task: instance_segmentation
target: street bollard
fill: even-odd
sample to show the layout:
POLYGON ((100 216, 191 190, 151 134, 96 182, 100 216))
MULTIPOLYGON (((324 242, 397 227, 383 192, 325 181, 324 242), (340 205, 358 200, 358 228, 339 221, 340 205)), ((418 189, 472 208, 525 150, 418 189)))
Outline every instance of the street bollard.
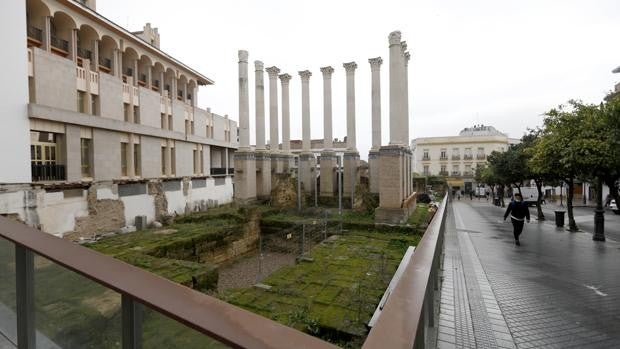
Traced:
POLYGON ((555 217, 556 227, 563 227, 564 225, 564 217, 565 211, 560 210, 556 210, 555 213, 555 217))

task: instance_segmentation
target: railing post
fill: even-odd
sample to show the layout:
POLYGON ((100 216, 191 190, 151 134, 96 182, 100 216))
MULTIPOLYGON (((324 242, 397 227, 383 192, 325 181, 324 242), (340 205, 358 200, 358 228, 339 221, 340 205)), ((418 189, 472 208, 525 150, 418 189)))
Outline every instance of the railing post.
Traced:
POLYGON ((17 333, 18 349, 36 349, 36 343, 35 313, 34 294, 34 254, 30 249, 16 244, 15 249, 16 277, 16 299, 17 333))
POLYGON ((128 295, 124 294, 122 296, 122 349, 138 349, 142 348, 142 309, 141 305, 128 295))

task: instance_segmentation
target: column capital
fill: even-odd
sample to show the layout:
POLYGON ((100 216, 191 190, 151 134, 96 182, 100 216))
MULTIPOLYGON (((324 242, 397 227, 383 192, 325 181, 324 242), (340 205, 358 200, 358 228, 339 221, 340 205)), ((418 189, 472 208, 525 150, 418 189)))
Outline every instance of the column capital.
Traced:
POLYGON ((239 63, 243 62, 247 63, 248 61, 248 55, 249 57, 248 51, 244 50, 239 50, 238 53, 239 63))
POLYGON ((408 66, 408 64, 410 60, 411 56, 409 51, 406 51, 404 54, 405 62, 405 66, 408 66))
POLYGON ((320 70, 323 74, 324 77, 331 77, 331 75, 334 71, 334 68, 330 66, 325 66, 327 67, 321 67, 320 70))
POLYGON ((279 77, 281 81, 282 85, 287 85, 292 78, 292 76, 291 75, 284 73, 286 74, 280 74, 279 77))
POLYGON ((344 63, 343 66, 345 69, 347 73, 352 73, 357 69, 357 65, 356 62, 347 62, 349 63, 344 63))
POLYGON ((372 69, 379 69, 383 62, 382 58, 380 57, 375 57, 377 58, 372 58, 368 59, 368 61, 370 64, 372 69))
POLYGON ((399 45, 401 42, 401 32, 399 31, 394 31, 390 33, 388 37, 390 46, 395 45, 399 45))
POLYGON ((312 75, 312 73, 308 70, 303 70, 305 71, 300 71, 298 72, 303 82, 304 81, 309 81, 309 80, 312 75))
POLYGON ((262 71, 264 68, 264 63, 262 61, 256 60, 255 62, 254 60, 255 70, 256 71, 262 71))
POLYGON ((401 41, 400 46, 401 44, 401 53, 404 55, 407 50, 407 42, 405 41, 401 41))
POLYGON ((274 66, 264 69, 266 70, 268 74, 270 79, 277 79, 279 72, 280 74, 280 69, 275 66, 274 66))

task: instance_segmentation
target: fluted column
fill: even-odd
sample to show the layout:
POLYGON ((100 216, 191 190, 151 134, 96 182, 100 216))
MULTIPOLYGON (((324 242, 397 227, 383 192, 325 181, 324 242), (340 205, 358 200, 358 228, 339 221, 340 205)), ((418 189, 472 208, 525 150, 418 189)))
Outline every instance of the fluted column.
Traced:
POLYGON ((269 107, 270 129, 270 153, 277 153, 279 145, 278 122, 278 103, 277 80, 280 69, 274 66, 266 68, 269 78, 269 107))
POLYGON ((323 147, 325 151, 332 150, 333 146, 332 121, 332 90, 331 77, 334 71, 333 67, 327 66, 320 69, 323 75, 323 85, 324 127, 324 138, 323 147))
POLYGON ((255 66, 255 105, 256 139, 256 150, 258 151, 265 150, 265 113, 264 90, 264 63, 258 60, 254 62, 255 66))
POLYGON ((306 70, 298 72, 301 78, 302 105, 302 152, 311 152, 310 129, 310 123, 309 80, 312 74, 310 71, 306 70))
POLYGON ((355 122, 356 124, 355 116, 355 69, 357 68, 357 64, 354 62, 350 62, 348 63, 344 63, 343 65, 346 71, 346 98, 347 100, 346 105, 347 127, 347 149, 350 151, 357 151, 356 144, 356 135, 355 122))
POLYGON ((282 149, 283 153, 288 154, 290 153, 290 112, 289 83, 292 77, 291 75, 287 74, 282 74, 278 76, 280 77, 281 84, 282 120, 282 149))
POLYGON ((376 57, 368 60, 371 66, 371 112, 372 118, 371 122, 372 134, 372 145, 370 150, 368 159, 369 165, 369 191, 374 194, 379 194, 379 176, 380 172, 379 167, 379 149, 381 146, 381 101, 380 78, 380 68, 383 62, 382 57, 376 57))
POLYGON ((381 101, 380 78, 380 66, 382 65, 383 61, 381 57, 368 59, 371 66, 372 81, 371 94, 372 136, 372 150, 378 150, 381 145, 381 101))
POLYGON ((249 142, 249 102, 248 79, 248 52, 243 50, 238 50, 238 56, 239 60, 238 64, 239 80, 239 126, 240 146, 239 150, 244 151, 250 151, 249 142))
MULTIPOLYGON (((409 128, 410 115, 409 114, 409 105, 408 82, 408 65, 410 58, 410 51, 404 51, 403 56, 404 69, 403 78, 403 125, 403 130, 407 147, 410 147, 409 128)), ((403 50, 406 50, 407 44, 404 42, 403 50)))
POLYGON ((389 112, 390 138, 389 143, 397 145, 405 145, 404 142, 402 133, 403 125, 401 124, 402 120, 403 105, 402 98, 402 77, 404 64, 403 63, 401 47, 401 35, 400 31, 395 31, 389 34, 389 65, 390 86, 389 90, 390 96, 389 95, 390 108, 389 112))

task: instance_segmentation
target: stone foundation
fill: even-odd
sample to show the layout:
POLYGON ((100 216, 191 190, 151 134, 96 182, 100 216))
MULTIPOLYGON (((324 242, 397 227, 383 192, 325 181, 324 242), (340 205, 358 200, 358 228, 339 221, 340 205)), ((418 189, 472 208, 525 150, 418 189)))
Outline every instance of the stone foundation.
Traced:
POLYGON ((234 154, 235 181, 234 200, 240 204, 246 204, 255 202, 257 198, 256 183, 256 161, 254 152, 238 151, 234 154))
POLYGON ((380 148, 379 159, 379 206, 375 211, 375 222, 379 223, 404 224, 415 207, 415 193, 409 192, 411 185, 407 183, 410 179, 409 169, 407 165, 407 161, 411 156, 411 152, 408 147, 397 145, 388 145, 380 148))
POLYGON ((271 195, 271 158, 268 152, 261 151, 255 153, 256 165, 256 195, 259 200, 268 200, 271 195))
POLYGON ((351 198, 351 194, 359 184, 360 180, 359 168, 359 162, 360 158, 358 152, 345 152, 344 156, 343 167, 343 197, 351 198))
POLYGON ((335 152, 322 152, 320 159, 320 197, 330 197, 337 196, 337 179, 336 174, 337 158, 335 152))

